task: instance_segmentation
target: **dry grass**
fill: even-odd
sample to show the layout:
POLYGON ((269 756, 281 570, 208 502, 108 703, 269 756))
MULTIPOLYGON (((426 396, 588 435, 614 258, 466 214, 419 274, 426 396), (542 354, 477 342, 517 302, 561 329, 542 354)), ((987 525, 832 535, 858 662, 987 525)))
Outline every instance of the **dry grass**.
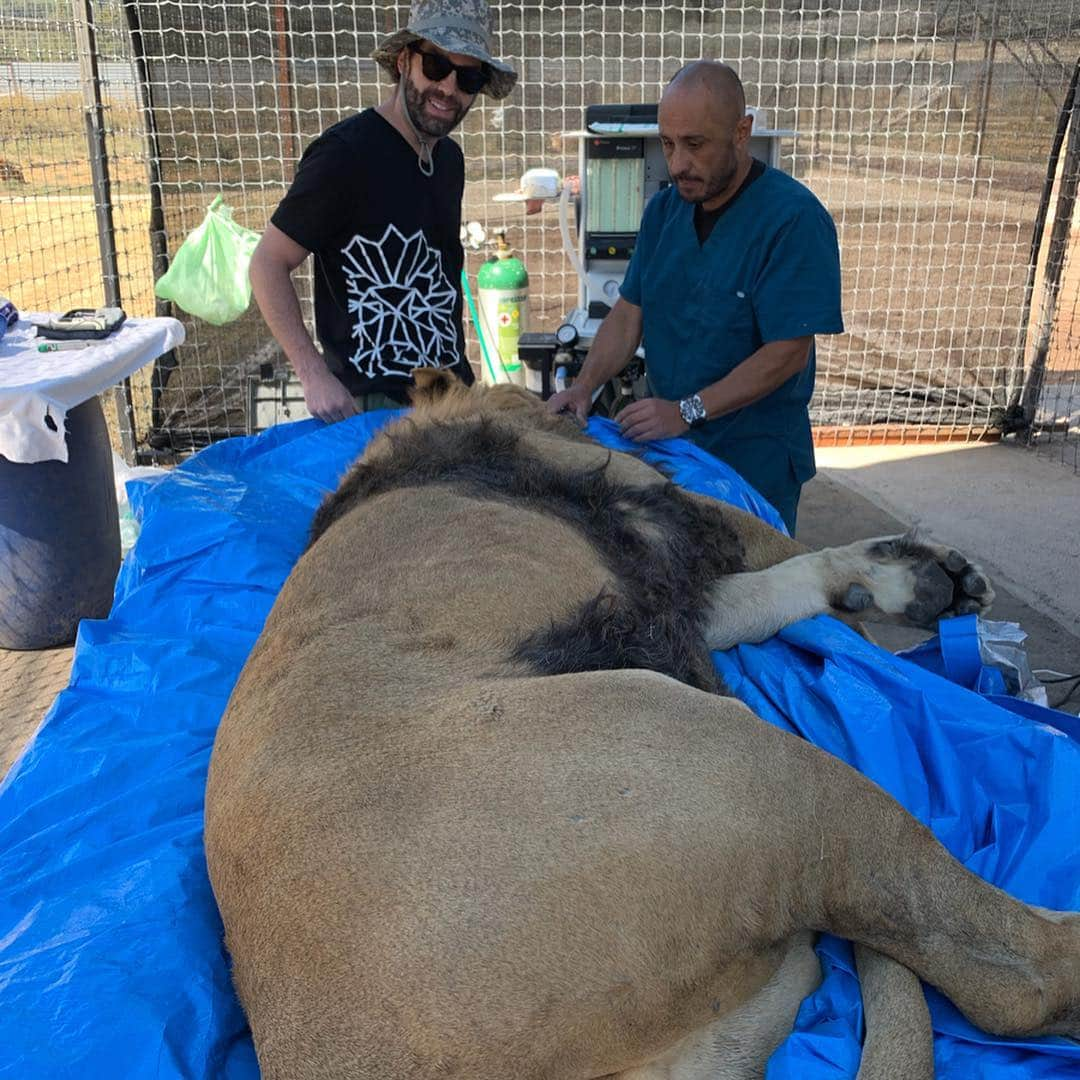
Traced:
MULTIPOLYGON (((93 200, 90 195, 38 196, 0 199, 0 283, 21 312, 62 311, 81 306, 95 307, 104 303, 102 273, 93 200)), ((120 195, 113 208, 123 306, 130 315, 154 315, 154 304, 148 224, 149 200, 147 196, 120 195)), ((145 367, 131 379, 138 435, 149 427, 150 393, 150 367, 145 367)), ((105 410, 114 449, 122 448, 113 409, 107 405, 105 410)))
MULTIPOLYGON (((39 195, 0 200, 0 279, 20 310, 57 310, 80 306, 96 306, 102 303, 102 272, 93 199, 90 195, 39 195)), ((149 196, 120 195, 112 205, 124 307, 131 314, 152 315, 154 307, 149 230, 149 196)))
MULTIPOLYGON (((90 190, 91 179, 81 94, 69 94, 39 97, 21 94, 0 96, 0 158, 18 167, 23 174, 24 184, 4 183, 0 191, 40 194, 59 191, 71 193, 80 189, 90 190)), ((121 190, 137 192, 146 186, 144 127, 140 110, 131 101, 106 105, 105 115, 112 182, 121 190)))
MULTIPOLYGON (((45 97, 17 94, 0 97, 0 216, 0 289, 23 311, 58 311, 104 304, 103 278, 81 94, 67 94, 45 97)), ((131 315, 153 315, 154 307, 145 152, 140 111, 132 102, 107 105, 108 148, 112 203, 123 307, 131 315)), ((132 378, 138 430, 149 426, 149 368, 132 378)), ((113 409, 105 407, 115 448, 120 445, 113 409)))

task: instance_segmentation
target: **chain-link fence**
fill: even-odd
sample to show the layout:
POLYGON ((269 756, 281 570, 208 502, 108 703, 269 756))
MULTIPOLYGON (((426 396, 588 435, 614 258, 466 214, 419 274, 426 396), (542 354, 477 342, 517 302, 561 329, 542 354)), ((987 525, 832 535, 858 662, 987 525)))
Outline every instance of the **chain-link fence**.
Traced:
MULTIPOLYGON (((500 54, 520 71, 519 88, 501 104, 480 98, 458 133, 467 160, 466 219, 506 228, 531 273, 532 329, 553 329, 576 303, 577 281, 562 251, 554 208, 532 217, 493 196, 514 189, 525 169, 545 164, 565 175, 577 171, 577 139, 588 103, 656 102, 666 82, 683 63, 706 55, 733 63, 770 126, 799 132, 782 145, 781 166, 810 186, 831 210, 840 229, 847 334, 819 342, 819 378, 812 412, 820 441, 919 439, 1020 431, 1075 462, 1080 433, 1079 260, 1069 243, 1080 160, 1071 86, 1080 44, 1080 0, 748 0, 722 5, 641 0, 630 3, 493 3, 500 54)), ((126 0, 7 0, 0 18, 0 287, 25 311, 101 303, 111 286, 129 313, 154 313, 153 281, 220 192, 244 225, 261 230, 284 192, 305 143, 335 121, 386 96, 389 84, 368 58, 377 40, 407 22, 408 4, 265 0, 205 4, 126 0)), ((245 385, 265 364, 284 371, 284 361, 254 308, 238 321, 220 329, 184 316, 189 338, 134 387, 134 419, 139 443, 183 449, 245 430, 245 385)), ((311 281, 300 279, 308 313, 311 281)), ((469 253, 472 275, 483 253, 469 253)))

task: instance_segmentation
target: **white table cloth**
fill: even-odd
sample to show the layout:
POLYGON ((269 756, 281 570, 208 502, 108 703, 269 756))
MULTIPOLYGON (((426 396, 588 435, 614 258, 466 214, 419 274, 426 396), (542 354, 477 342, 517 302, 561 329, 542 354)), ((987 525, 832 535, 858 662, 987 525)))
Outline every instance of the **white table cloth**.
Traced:
POLYGON ((161 317, 128 318, 118 331, 86 348, 68 351, 40 352, 37 347, 49 340, 35 335, 35 323, 49 319, 49 314, 29 313, 8 330, 0 345, 0 454, 12 462, 33 463, 51 460, 68 461, 65 427, 66 412, 124 379, 146 364, 184 341, 184 327, 177 319, 161 317))

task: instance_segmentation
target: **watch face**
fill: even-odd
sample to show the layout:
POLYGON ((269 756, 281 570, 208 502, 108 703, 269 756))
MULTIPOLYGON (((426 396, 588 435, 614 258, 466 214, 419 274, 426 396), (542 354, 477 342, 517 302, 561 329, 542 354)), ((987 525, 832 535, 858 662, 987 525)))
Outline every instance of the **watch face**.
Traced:
POLYGON ((706 418, 706 411, 699 395, 695 394, 679 401, 678 405, 681 417, 688 425, 693 426, 706 418))
POLYGON ((578 341, 578 329, 570 323, 564 323, 558 327, 555 333, 556 340, 559 345, 566 346, 572 346, 578 341))

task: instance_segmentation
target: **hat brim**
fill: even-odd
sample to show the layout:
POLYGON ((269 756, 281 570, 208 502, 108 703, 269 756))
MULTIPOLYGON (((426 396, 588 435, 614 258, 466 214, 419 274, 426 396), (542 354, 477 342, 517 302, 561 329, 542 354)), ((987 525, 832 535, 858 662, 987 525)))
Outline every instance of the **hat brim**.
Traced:
POLYGON ((504 98, 511 92, 517 82, 517 73, 508 65, 492 57, 473 40, 461 37, 449 29, 430 30, 421 35, 409 30, 401 30, 387 38, 371 53, 372 58, 396 80, 397 76, 397 58, 403 48, 417 40, 428 40, 448 52, 471 56, 488 65, 491 71, 491 78, 480 92, 496 100, 504 98))

